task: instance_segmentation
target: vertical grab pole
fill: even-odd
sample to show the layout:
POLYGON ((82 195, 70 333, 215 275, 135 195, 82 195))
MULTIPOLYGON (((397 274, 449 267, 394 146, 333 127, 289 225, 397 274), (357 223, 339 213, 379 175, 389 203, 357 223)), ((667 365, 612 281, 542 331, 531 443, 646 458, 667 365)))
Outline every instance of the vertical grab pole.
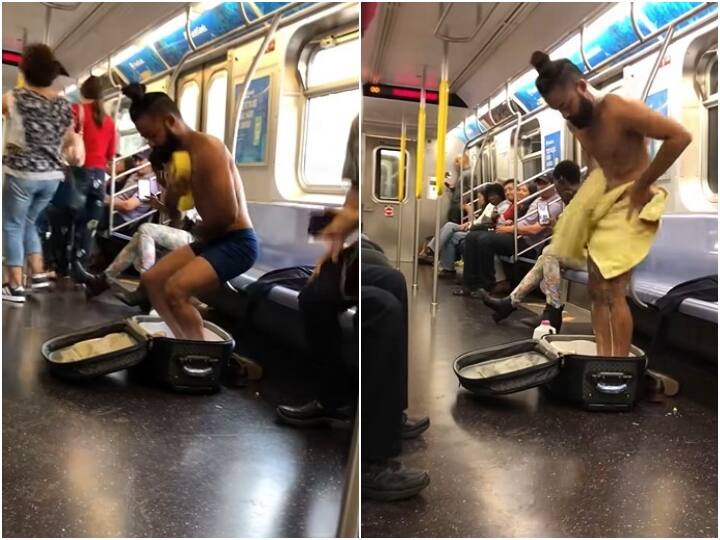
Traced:
MULTIPOLYGON (((516 120, 517 118, 514 140, 514 148, 515 154, 513 175, 514 177, 514 188, 515 198, 513 222, 514 249, 513 262, 517 262, 518 252, 518 236, 517 223, 518 217, 517 192, 519 169, 520 152, 518 147, 520 134, 520 129, 522 118, 520 111, 516 111, 516 120)), ((509 86, 509 78, 506 82, 506 102, 509 112, 513 111, 513 107, 510 99, 509 86)))
POLYGON ((419 210, 423 189, 424 175, 425 139, 426 115, 426 95, 425 90, 426 66, 423 66, 422 76, 420 105, 418 111, 418 118, 416 140, 415 200, 414 213, 414 248, 413 277, 412 281, 414 291, 418 285, 417 279, 418 271, 418 255, 417 251, 419 239, 419 225, 420 221, 419 210))
POLYGON ((437 288, 440 245, 439 244, 440 214, 441 198, 444 188, 445 154, 445 140, 447 132, 448 100, 449 87, 448 78, 448 55, 449 43, 443 40, 443 49, 440 86, 439 91, 436 152, 435 174, 436 182, 436 190, 437 196, 436 200, 435 225, 435 243, 433 273, 433 286, 432 305, 437 306, 437 288))
POLYGON ((398 167, 398 216, 397 239, 397 266, 400 270, 401 256, 402 232, 402 227, 403 201, 405 197, 406 163, 406 125, 404 113, 402 117, 400 144, 400 153, 398 167))

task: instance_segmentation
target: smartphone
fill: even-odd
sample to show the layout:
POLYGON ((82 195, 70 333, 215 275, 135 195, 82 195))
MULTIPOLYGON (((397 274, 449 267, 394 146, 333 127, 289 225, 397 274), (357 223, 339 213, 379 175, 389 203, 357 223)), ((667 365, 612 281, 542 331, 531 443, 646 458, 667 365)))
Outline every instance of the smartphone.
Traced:
POLYGON ((151 187, 149 179, 138 179, 138 198, 142 200, 146 200, 150 198, 151 194, 151 187))
POLYGON ((540 201, 538 204, 538 222, 542 225, 546 225, 550 224, 551 218, 549 210, 548 205, 545 201, 540 201))
POLYGON ((324 209, 323 211, 313 212, 310 217, 308 228, 308 234, 315 237, 320 235, 325 228, 331 223, 335 216, 335 213, 324 209))

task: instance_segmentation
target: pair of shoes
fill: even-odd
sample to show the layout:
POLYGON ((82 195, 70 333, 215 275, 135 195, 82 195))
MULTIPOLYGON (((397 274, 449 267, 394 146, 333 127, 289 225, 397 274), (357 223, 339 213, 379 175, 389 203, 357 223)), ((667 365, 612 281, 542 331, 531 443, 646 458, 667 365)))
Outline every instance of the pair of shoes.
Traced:
POLYGON ((98 295, 110 288, 109 284, 104 274, 92 274, 85 269, 80 261, 76 260, 73 265, 73 273, 76 280, 86 286, 86 296, 88 299, 98 295))
POLYGON ((24 287, 21 286, 17 287, 11 287, 8 283, 2 287, 2 300, 18 304, 25 303, 27 298, 27 294, 24 287))
POLYGON ((430 427, 430 420, 427 416, 419 417, 410 417, 403 411, 401 422, 401 437, 404 439, 413 439, 418 437, 430 427))
POLYGON ((430 478, 427 471, 412 469, 405 469, 398 461, 390 460, 369 462, 362 465, 361 483, 362 489, 362 494, 364 498, 382 501, 391 501, 409 498, 418 494, 430 484, 430 478))
POLYGON ((276 408, 276 412, 280 420, 287 424, 299 427, 318 427, 322 426, 341 427, 350 427, 353 419, 353 412, 350 406, 332 407, 326 407, 316 399, 303 405, 298 406, 280 405, 276 408))
POLYGON ((30 279, 28 284, 32 290, 38 290, 50 288, 52 284, 51 279, 53 278, 49 272, 43 272, 45 273, 36 274, 32 275, 30 279))
POLYGON ((547 303, 540 317, 540 323, 544 320, 549 321, 551 326, 555 329, 556 333, 560 333, 562 325, 564 305, 559 307, 555 307, 547 303))
POLYGON ((492 318, 497 324, 506 318, 517 309, 512 304, 512 299, 508 296, 499 299, 492 297, 488 294, 485 294, 482 299, 483 303, 493 310, 492 318))
POLYGON ((454 270, 440 269, 438 273, 438 277, 443 278, 453 278, 456 276, 456 272, 454 270))

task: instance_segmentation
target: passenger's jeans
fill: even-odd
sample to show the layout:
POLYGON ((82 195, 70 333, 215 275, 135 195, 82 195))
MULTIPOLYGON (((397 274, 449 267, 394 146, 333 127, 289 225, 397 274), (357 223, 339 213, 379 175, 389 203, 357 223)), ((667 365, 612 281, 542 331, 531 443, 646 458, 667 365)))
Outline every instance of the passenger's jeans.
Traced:
POLYGON ((361 334, 363 338, 361 356, 362 396, 361 422, 363 433, 361 442, 363 462, 383 460, 397 455, 401 449, 401 424, 402 412, 408 407, 408 306, 406 281, 402 273, 390 266, 367 264, 364 255, 361 267, 361 334))
POLYGON ((104 194, 105 175, 105 171, 101 169, 86 169, 82 170, 86 176, 87 193, 84 194, 86 197, 84 208, 79 210, 75 227, 75 244, 76 249, 82 249, 86 256, 92 251, 92 241, 101 219, 103 215, 105 192, 104 194))
MULTIPOLYGON (((460 230, 460 225, 453 222, 446 222, 439 231, 439 263, 440 269, 450 271, 454 270, 454 264, 457 259, 457 253, 460 245, 463 241, 468 233, 460 230)), ((436 239, 434 238, 427 246, 434 251, 436 243, 436 239)))
MULTIPOLYGON (((479 230, 470 232, 465 240, 464 253, 463 281, 465 288, 474 289, 482 288, 489 291, 496 285, 495 266, 494 259, 496 255, 511 256, 514 252, 514 239, 513 234, 479 230)), ((518 238, 518 250, 527 248, 527 241, 523 238, 518 238)))
POLYGON ((60 180, 28 180, 6 175, 3 190, 2 208, 3 212, 3 254, 5 265, 12 267, 24 267, 26 255, 42 253, 42 247, 36 224, 36 220, 42 211, 46 208, 60 184, 60 180))

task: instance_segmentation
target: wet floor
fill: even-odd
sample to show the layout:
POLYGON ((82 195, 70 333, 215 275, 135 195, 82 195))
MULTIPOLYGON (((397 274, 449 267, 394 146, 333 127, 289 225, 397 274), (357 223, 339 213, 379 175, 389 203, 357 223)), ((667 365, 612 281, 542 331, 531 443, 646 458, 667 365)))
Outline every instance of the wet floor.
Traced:
POLYGON ((332 536, 336 529, 350 436, 349 432, 316 430, 303 431, 276 424, 274 409, 278 402, 301 402, 310 394, 297 375, 269 377, 242 389, 226 388, 211 396, 176 395, 166 390, 129 381, 123 372, 91 383, 71 384, 48 375, 39 352, 42 343, 51 337, 137 313, 107 297, 87 303, 80 292, 62 285, 57 292, 39 294, 25 306, 3 304, 2 537, 190 537, 249 537, 332 536))
MULTIPOLYGON (((451 366, 458 354, 530 336, 531 330, 519 322, 523 315, 520 311, 498 326, 480 301, 451 296, 452 283, 440 282, 438 311, 433 317, 430 305, 430 268, 421 267, 420 286, 411 306, 410 404, 412 412, 431 415, 432 427, 420 439, 406 444, 401 459, 406 466, 430 470, 431 484, 419 497, 394 503, 362 502, 362 536, 372 537, 717 537, 717 367, 678 351, 668 351, 659 359, 664 369, 680 378, 681 394, 664 404, 643 403, 630 413, 594 413, 551 401, 534 389, 497 399, 481 399, 460 388, 451 366)), ((635 343, 644 348, 647 342, 639 336, 635 343)))

